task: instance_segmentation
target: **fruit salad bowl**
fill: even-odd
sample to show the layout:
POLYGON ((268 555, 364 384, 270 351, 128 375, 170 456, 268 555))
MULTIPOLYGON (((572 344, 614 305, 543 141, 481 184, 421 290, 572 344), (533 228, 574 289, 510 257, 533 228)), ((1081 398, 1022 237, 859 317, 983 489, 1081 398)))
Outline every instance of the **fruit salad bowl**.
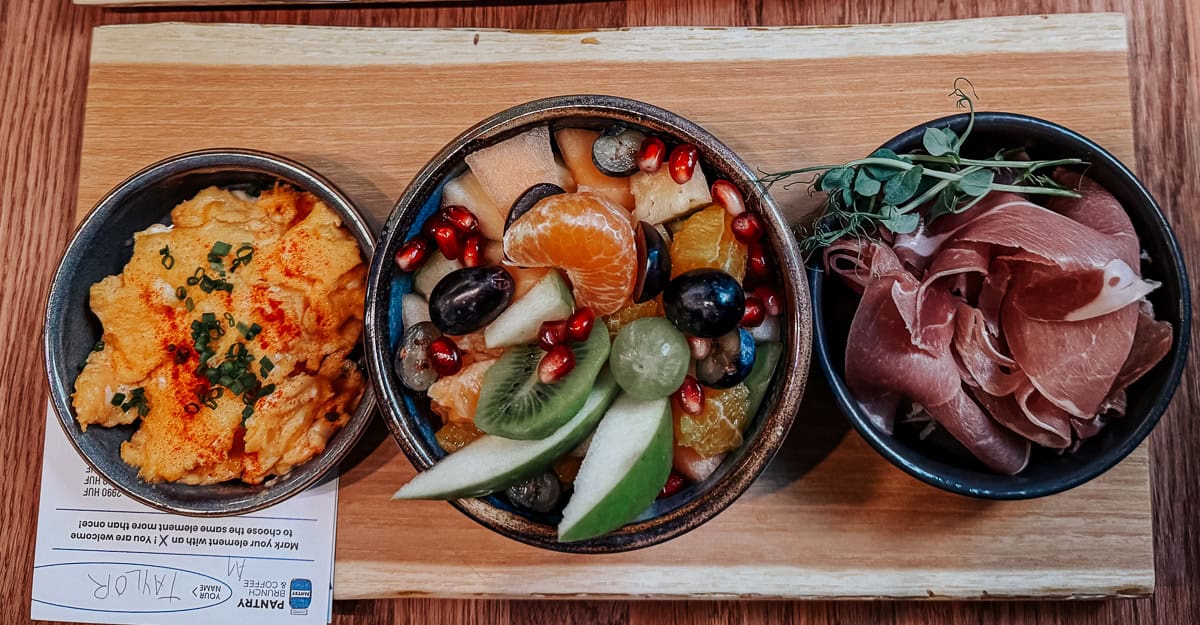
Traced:
POLYGON ((572 95, 527 102, 487 118, 448 144, 416 175, 387 220, 371 269, 366 304, 366 343, 371 377, 390 431, 420 474, 397 492, 397 499, 446 499, 464 514, 493 531, 535 547, 572 553, 612 553, 648 547, 681 535, 709 521, 743 494, 775 455, 792 425, 805 388, 811 349, 811 310, 805 273, 790 228, 747 164, 711 134, 674 113, 634 100, 602 95, 572 95))

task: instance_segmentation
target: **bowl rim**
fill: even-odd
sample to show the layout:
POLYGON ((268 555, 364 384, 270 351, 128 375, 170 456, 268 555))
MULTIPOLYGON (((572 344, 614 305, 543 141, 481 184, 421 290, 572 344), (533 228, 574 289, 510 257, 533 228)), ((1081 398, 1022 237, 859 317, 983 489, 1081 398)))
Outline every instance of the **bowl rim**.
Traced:
POLYGON ((572 543, 559 543, 553 528, 492 506, 481 499, 460 499, 449 502, 458 510, 481 525, 519 542, 548 550, 573 553, 615 553, 647 547, 684 534, 716 516, 747 490, 780 448, 794 420, 807 379, 812 348, 812 316, 806 277, 790 227, 774 199, 757 182, 757 176, 729 147, 700 126, 675 113, 641 101, 609 95, 579 94, 545 98, 522 103, 487 117, 451 140, 418 172, 394 206, 385 225, 368 281, 366 326, 368 365, 384 418, 402 450, 418 471, 426 470, 435 461, 409 423, 408 411, 389 375, 391 351, 383 318, 388 304, 382 301, 384 264, 390 262, 387 251, 408 233, 401 231, 405 213, 419 209, 462 157, 501 135, 540 124, 552 125, 565 119, 625 121, 695 144, 703 161, 744 180, 738 185, 748 204, 757 206, 766 223, 788 302, 787 338, 777 377, 760 411, 762 424, 757 439, 745 442, 746 450, 739 461, 705 491, 663 515, 631 523, 600 537, 572 543))
MULTIPOLYGON (((1146 419, 1117 446, 1102 458, 1094 461, 1087 471, 1080 471, 1069 479, 1049 480, 1045 483, 1008 488, 971 486, 918 466, 893 448, 891 436, 878 430, 859 414, 841 373, 835 370, 829 356, 830 346, 824 323, 825 314, 821 305, 824 295, 824 272, 818 263, 809 262, 807 267, 814 311, 814 345, 819 365, 843 414, 863 439, 883 457, 910 476, 935 487, 961 495, 988 500, 1025 500, 1057 494, 1089 482, 1118 464, 1143 442, 1161 419, 1176 391, 1188 358, 1192 318, 1191 291, 1185 263, 1174 232, 1157 202, 1137 176, 1122 162, 1094 141, 1075 131, 1047 120, 1023 114, 999 111, 974 112, 976 130, 991 124, 1018 124, 1059 136, 1089 152, 1091 161, 1099 160, 1129 182, 1140 202, 1149 208, 1154 226, 1163 233, 1171 263, 1178 269, 1181 317, 1175 347, 1167 354, 1173 358, 1166 382, 1159 390, 1146 419)), ((919 142, 919 135, 928 127, 941 127, 964 124, 971 113, 960 113, 930 120, 914 126, 883 143, 880 147, 889 147, 900 143, 919 142)))
MULTIPOLYGON (((67 368, 56 349, 55 336, 63 333, 63 309, 54 305, 68 289, 67 259, 86 252, 86 243, 124 202, 144 190, 172 176, 209 169, 247 171, 272 175, 324 200, 339 216, 356 241, 364 261, 369 264, 373 256, 375 240, 368 223, 353 201, 332 182, 314 170, 294 160, 264 151, 239 148, 209 148, 182 153, 164 158, 141 169, 113 187, 100 199, 74 229, 53 276, 45 303, 42 336, 43 369, 48 381, 50 400, 59 424, 74 450, 94 472, 130 499, 164 512, 194 517, 226 517, 257 511, 279 503, 294 496, 325 479, 341 462, 365 433, 376 407, 373 387, 366 385, 358 407, 346 425, 332 436, 323 452, 303 463, 319 463, 311 475, 281 484, 268 483, 244 504, 210 509, 197 505, 180 505, 162 502, 133 490, 111 475, 81 447, 70 396, 77 375, 60 375, 67 368)), ((365 333, 360 338, 360 344, 365 343, 365 333)))

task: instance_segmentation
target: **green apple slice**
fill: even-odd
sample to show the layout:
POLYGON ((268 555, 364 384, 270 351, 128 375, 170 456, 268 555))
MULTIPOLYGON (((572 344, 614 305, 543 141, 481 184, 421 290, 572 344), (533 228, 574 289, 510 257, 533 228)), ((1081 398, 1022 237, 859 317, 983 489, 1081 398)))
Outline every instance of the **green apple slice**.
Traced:
POLYGON ((486 434, 459 451, 444 458, 429 469, 420 473, 396 492, 392 499, 453 499, 483 496, 504 488, 546 468, 557 458, 574 448, 592 432, 616 396, 618 388, 612 376, 605 370, 598 377, 582 408, 574 417, 548 437, 540 440, 514 440, 486 434))
POLYGON ((618 528, 634 519, 652 504, 668 478, 672 461, 673 428, 669 399, 638 400, 623 394, 614 402, 597 427, 574 483, 574 493, 564 510, 558 533, 559 542, 578 541, 602 535, 618 528))
POLYGON ((570 289, 557 270, 551 270, 547 275, 537 282, 524 296, 514 302, 484 329, 485 344, 489 348, 505 347, 535 342, 542 322, 564 319, 571 315, 574 309, 574 300, 570 289))

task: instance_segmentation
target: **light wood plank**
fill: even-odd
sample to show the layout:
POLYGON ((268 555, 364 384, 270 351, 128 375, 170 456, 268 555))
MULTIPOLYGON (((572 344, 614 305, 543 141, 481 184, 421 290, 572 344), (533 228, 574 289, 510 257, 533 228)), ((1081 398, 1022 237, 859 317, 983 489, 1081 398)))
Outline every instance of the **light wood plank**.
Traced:
MULTIPOLYGON (((838 29, 698 30, 678 41, 687 51, 707 55, 703 62, 674 62, 658 54, 625 58, 640 39, 644 50, 677 38, 679 31, 638 30, 592 34, 479 32, 483 53, 463 42, 476 31, 370 30, 160 25, 98 29, 94 41, 78 199, 82 211, 127 174, 158 158, 200 146, 235 145, 276 151, 311 164, 337 181, 379 221, 413 174, 441 145, 483 116, 526 99, 569 92, 601 92, 637 97, 675 110, 705 125, 756 166, 771 169, 851 159, 907 127, 953 110, 944 96, 955 76, 966 74, 979 86, 981 106, 1049 117, 1090 135, 1130 162, 1133 155, 1123 19, 1116 15, 1009 18, 972 22, 947 31, 944 24, 838 29), (939 35, 956 32, 970 49, 945 57, 939 35), (900 47, 903 56, 882 56, 887 44, 900 47), (580 44, 592 36, 602 45, 580 44)), ((391 503, 389 495, 413 470, 387 439, 342 478, 336 587, 337 597, 404 596, 948 597, 1137 595, 1149 592, 1154 580, 1147 453, 1143 449, 1101 479, 1070 493, 1031 502, 985 503, 940 493, 897 472, 851 433, 819 383, 814 386, 783 453, 749 493, 716 520, 687 536, 653 549, 607 557, 566 556, 526 548, 481 529, 443 503, 391 503)), ((802 192, 779 196, 796 219, 812 204, 802 192)))

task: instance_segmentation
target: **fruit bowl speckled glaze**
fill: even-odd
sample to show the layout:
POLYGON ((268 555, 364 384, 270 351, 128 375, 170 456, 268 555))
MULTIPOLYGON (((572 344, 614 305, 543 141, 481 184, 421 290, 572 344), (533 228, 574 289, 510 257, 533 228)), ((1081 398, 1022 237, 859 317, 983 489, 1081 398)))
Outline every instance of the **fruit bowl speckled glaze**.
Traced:
POLYGON ((299 163, 264 152, 236 149, 212 149, 180 154, 151 165, 127 178, 100 200, 75 231, 52 282, 47 303, 43 350, 52 403, 68 439, 90 467, 127 496, 163 511, 194 516, 228 516, 255 511, 280 502, 319 482, 344 459, 365 431, 374 411, 374 396, 368 387, 346 426, 331 437, 324 451, 283 476, 271 478, 257 486, 234 481, 202 486, 179 483, 148 483, 139 478, 137 468, 122 461, 120 446, 131 437, 138 426, 92 427, 84 433, 76 421, 71 399, 76 377, 101 334, 100 323, 89 307, 90 287, 107 276, 121 273, 133 252, 133 235, 154 224, 169 224, 171 210, 209 186, 250 190, 269 188, 280 182, 311 193, 327 204, 342 220, 344 226, 357 242, 364 261, 369 261, 375 242, 368 225, 352 202, 328 180, 299 163))
POLYGON ((748 209, 761 217, 766 231, 765 240, 777 265, 772 268, 783 288, 786 307, 783 319, 784 350, 765 402, 751 422, 741 447, 733 451, 708 479, 655 502, 640 518, 606 535, 577 542, 558 543, 556 532, 560 512, 536 513, 517 508, 500 496, 456 500, 450 503, 481 525, 520 542, 546 549, 578 553, 611 553, 647 547, 674 538, 710 520, 745 492, 780 447, 794 420, 806 383, 811 347, 811 311, 807 282, 791 231, 774 201, 757 186, 755 173, 724 144, 694 123, 668 111, 639 101, 600 95, 571 95, 524 103, 487 118, 452 141, 417 174, 392 211, 372 263, 367 293, 366 322, 368 365, 385 420, 407 457, 422 472, 446 455, 434 439, 436 418, 424 394, 405 389, 392 367, 393 354, 403 335, 400 299, 411 290, 411 276, 397 269, 392 257, 440 207, 442 186, 465 169, 464 156, 536 126, 602 128, 616 122, 668 140, 697 146, 708 179, 727 178, 742 192, 748 209))

